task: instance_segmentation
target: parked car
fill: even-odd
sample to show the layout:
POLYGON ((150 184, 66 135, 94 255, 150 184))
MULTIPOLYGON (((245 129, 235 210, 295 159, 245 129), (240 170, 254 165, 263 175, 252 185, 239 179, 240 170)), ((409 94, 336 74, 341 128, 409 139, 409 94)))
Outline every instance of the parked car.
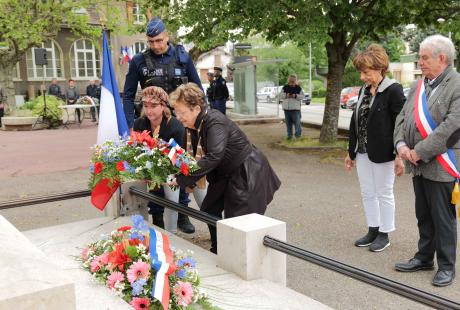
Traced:
POLYGON ((309 105, 311 102, 311 97, 309 93, 307 92, 304 93, 304 98, 302 99, 302 103, 306 104, 304 105, 309 105))
POLYGON ((352 97, 348 100, 346 104, 346 108, 349 109, 353 110, 355 108, 358 101, 358 96, 354 96, 352 97))
POLYGON ((403 91, 405 99, 407 100, 407 97, 410 90, 410 88, 404 88, 403 91))
POLYGON ((269 102, 269 103, 274 101, 277 99, 282 87, 283 86, 268 86, 261 88, 257 93, 257 99, 260 101, 269 102))
POLYGON ((347 107, 347 102, 351 97, 358 96, 359 92, 359 91, 361 87, 347 87, 343 89, 342 88, 340 99, 340 107, 344 109, 348 108, 347 107))

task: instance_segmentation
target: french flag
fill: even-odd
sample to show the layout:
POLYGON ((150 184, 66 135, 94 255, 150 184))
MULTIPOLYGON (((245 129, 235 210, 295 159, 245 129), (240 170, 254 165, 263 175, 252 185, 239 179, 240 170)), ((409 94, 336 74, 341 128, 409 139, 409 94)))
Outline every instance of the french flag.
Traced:
POLYGON ((100 109, 99 122, 97 140, 97 144, 101 144, 107 140, 118 140, 120 136, 128 135, 129 131, 120 97, 112 62, 106 34, 103 31, 103 55, 102 78, 101 92, 100 109))
POLYGON ((151 267, 156 273, 154 283, 153 282, 151 296, 160 301, 164 310, 169 309, 170 292, 169 283, 169 276, 176 270, 176 266, 173 261, 173 254, 170 248, 169 239, 167 235, 153 229, 154 228, 149 228, 150 236, 149 245, 149 249, 151 260, 151 267))
MULTIPOLYGON (((103 56, 102 79, 101 92, 100 109, 98 130, 97 139, 97 144, 101 144, 108 140, 116 141, 122 136, 129 135, 129 130, 124 113, 112 64, 110 51, 108 45, 106 34, 103 31, 103 56)), ((108 179, 103 179, 93 188, 91 195, 91 203, 97 208, 102 211, 113 194, 119 186, 119 182, 110 183, 108 179)))

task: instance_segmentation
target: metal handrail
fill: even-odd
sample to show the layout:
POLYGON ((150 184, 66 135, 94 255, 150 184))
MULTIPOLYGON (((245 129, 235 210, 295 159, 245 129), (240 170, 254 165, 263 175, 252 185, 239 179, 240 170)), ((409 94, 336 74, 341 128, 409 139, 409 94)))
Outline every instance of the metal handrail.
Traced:
POLYGON ((215 216, 209 214, 205 212, 193 209, 194 208, 187 207, 178 203, 162 198, 133 186, 129 188, 130 193, 134 195, 148 200, 156 203, 160 205, 194 218, 206 223, 207 224, 212 226, 216 226, 217 221, 222 219, 215 216))
POLYGON ((86 197, 91 195, 90 190, 79 190, 81 191, 67 192, 54 194, 42 196, 31 197, 23 199, 17 200, 13 200, 4 202, 0 202, 0 210, 13 208, 31 205, 41 204, 45 203, 58 201, 70 199, 86 197))
POLYGON ((348 276, 366 283, 396 294, 437 309, 460 309, 460 304, 448 299, 401 283, 343 263, 297 247, 269 236, 265 236, 263 242, 265 246, 309 262, 348 276))

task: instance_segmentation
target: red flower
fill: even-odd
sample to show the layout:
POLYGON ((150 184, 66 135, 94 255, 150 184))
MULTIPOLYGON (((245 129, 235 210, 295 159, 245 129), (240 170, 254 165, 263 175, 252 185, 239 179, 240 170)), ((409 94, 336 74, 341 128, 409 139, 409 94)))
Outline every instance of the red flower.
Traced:
POLYGON ((185 151, 181 148, 179 148, 176 150, 178 154, 183 154, 184 152, 185 151))
POLYGON ((182 163, 180 167, 181 173, 186 176, 188 175, 189 171, 189 170, 188 166, 184 163, 182 163))
POLYGON ((133 246, 137 246, 142 242, 138 239, 130 239, 129 241, 129 245, 133 246))
POLYGON ((108 260, 110 264, 110 265, 109 269, 112 270, 116 267, 118 267, 119 271, 124 271, 124 265, 127 263, 132 261, 130 257, 126 254, 124 252, 124 245, 120 243, 119 243, 115 245, 115 250, 109 253, 108 260))
POLYGON ((124 171, 125 169, 124 165, 122 160, 121 160, 117 163, 116 168, 118 171, 124 171))
POLYGON ((123 226, 121 227, 120 227, 116 230, 119 231, 126 231, 131 229, 131 226, 123 226))
POLYGON ((139 143, 137 144, 142 144, 145 142, 150 149, 152 149, 157 146, 158 142, 156 138, 155 140, 150 134, 150 131, 145 130, 142 132, 138 132, 134 131, 131 133, 130 140, 128 143, 130 145, 134 142, 139 143))
POLYGON ((164 148, 162 151, 163 154, 168 155, 170 151, 168 148, 164 148))
POLYGON ((102 172, 103 167, 103 163, 101 162, 96 162, 94 165, 94 174, 100 174, 98 173, 102 172))

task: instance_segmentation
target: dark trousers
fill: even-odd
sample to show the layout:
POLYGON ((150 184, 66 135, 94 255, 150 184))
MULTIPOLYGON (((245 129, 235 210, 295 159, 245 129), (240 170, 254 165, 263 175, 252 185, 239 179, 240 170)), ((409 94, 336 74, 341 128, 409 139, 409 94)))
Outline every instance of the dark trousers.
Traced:
POLYGON ((218 110, 225 115, 226 113, 226 100, 224 99, 218 99, 210 101, 211 108, 214 109, 218 110))
MULTIPOLYGON (((148 205, 150 214, 163 214, 164 212, 164 207, 158 205, 153 202, 149 202, 148 205)), ((183 188, 180 188, 179 197, 179 203, 185 206, 188 206, 189 202, 190 202, 189 195, 183 188)), ((151 193, 159 197, 164 198, 165 196, 164 192, 163 187, 161 187, 155 191, 151 191, 151 193)))
POLYGON ((287 127, 287 135, 288 139, 292 138, 293 132, 292 128, 294 125, 295 131, 295 137, 298 138, 301 136, 302 129, 301 126, 301 111, 299 110, 284 110, 286 127, 287 127))
POLYGON ((1 119, 4 115, 4 108, 0 108, 0 128, 2 126, 1 119))
MULTIPOLYGON (((202 209, 201 211, 203 211, 212 215, 222 218, 222 214, 224 210, 224 196, 222 195, 213 205, 206 209, 202 209)), ((215 226, 209 225, 208 224, 208 228, 210 232, 211 242, 211 252, 216 253, 217 253, 217 231, 215 226)))
POLYGON ((456 253, 457 231, 455 206, 451 204, 451 196, 454 185, 454 182, 438 182, 429 180, 421 176, 413 177, 413 182, 415 197, 415 209, 418 222, 419 235, 418 250, 414 257, 425 262, 433 261, 435 251, 439 270, 455 270, 456 253))

